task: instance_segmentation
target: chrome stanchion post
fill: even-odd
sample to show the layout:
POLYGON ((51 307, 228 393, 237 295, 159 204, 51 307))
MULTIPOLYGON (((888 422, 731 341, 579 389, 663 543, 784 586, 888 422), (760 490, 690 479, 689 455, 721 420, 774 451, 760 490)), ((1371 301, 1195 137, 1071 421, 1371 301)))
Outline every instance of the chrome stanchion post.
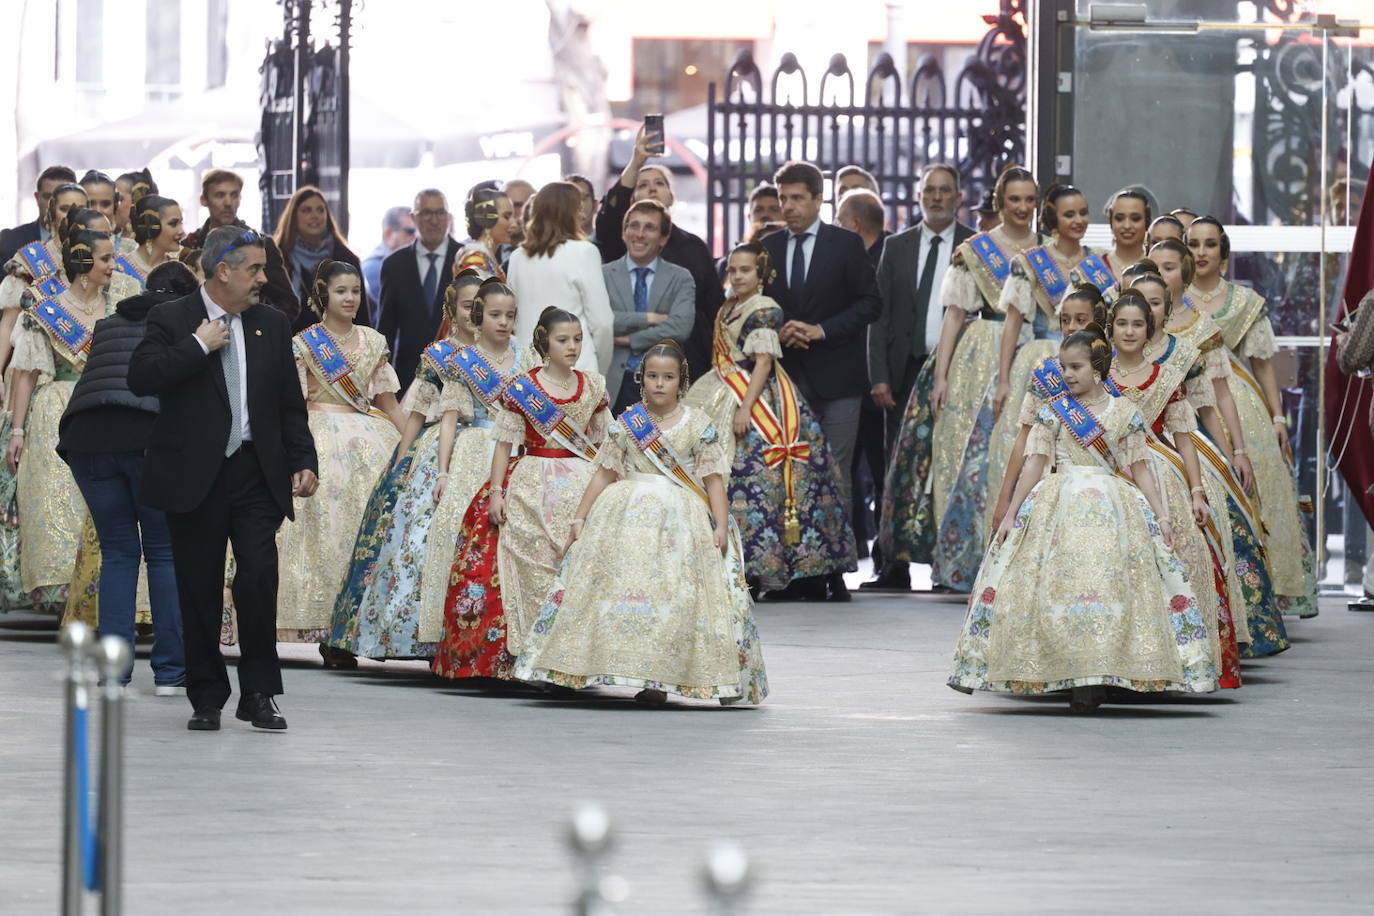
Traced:
POLYGON ((85 718, 89 705, 88 658, 95 639, 94 632, 83 623, 76 622, 63 629, 58 641, 67 655, 68 665, 66 680, 66 720, 64 776, 62 913, 66 916, 80 916, 83 888, 82 861, 82 838, 79 822, 79 812, 87 800, 81 797, 81 781, 78 775, 79 744, 85 739, 85 718))
POLYGON ((122 910, 123 743, 124 739, 124 689, 121 682, 131 658, 132 649, 129 643, 117 636, 105 636, 99 642, 95 654, 102 681, 102 727, 98 827, 99 871, 102 916, 119 916, 122 910))
POLYGON ((574 913, 578 916, 614 916, 614 903, 622 901, 627 895, 627 886, 623 879, 614 876, 600 877, 600 866, 612 846, 612 831, 608 814, 602 806, 594 803, 583 803, 575 810, 570 825, 570 843, 577 858, 580 889, 574 905, 574 913))
POLYGON ((748 892, 751 878, 748 859, 743 849, 734 842, 720 841, 711 849, 704 871, 704 878, 712 898, 712 912, 721 916, 735 916, 739 911, 738 906, 748 892))

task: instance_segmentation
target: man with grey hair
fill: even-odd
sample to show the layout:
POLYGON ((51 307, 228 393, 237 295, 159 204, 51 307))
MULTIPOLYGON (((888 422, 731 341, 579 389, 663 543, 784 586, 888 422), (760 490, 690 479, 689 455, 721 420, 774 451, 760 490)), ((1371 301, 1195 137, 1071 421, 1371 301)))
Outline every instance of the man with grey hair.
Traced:
POLYGON ((261 729, 287 728, 273 698, 283 692, 276 646, 277 557, 276 534, 284 518, 293 518, 293 497, 310 497, 317 487, 317 457, 293 357, 290 321, 278 311, 258 304, 266 279, 267 254, 263 237, 251 229, 220 227, 208 232, 201 250, 205 284, 192 294, 155 306, 148 316, 145 336, 132 355, 127 380, 132 394, 160 398, 160 411, 150 434, 140 501, 167 514, 182 614, 191 730, 219 730, 221 711, 232 691, 219 645, 226 547, 231 544, 237 568, 233 586, 241 652, 238 674, 240 697, 235 716, 261 729))
POLYGON ((412 241, 417 234, 411 207, 400 205, 391 207, 385 212, 382 224, 382 239, 375 249, 362 262, 361 269, 366 291, 370 324, 376 327, 380 305, 381 265, 386 256, 412 241))
POLYGON ((417 194, 412 212, 418 238, 384 257, 381 268, 378 317, 376 327, 391 347, 392 361, 404 388, 413 379, 423 348, 433 341, 441 325, 444 295, 452 275, 453 262, 461 246, 449 233, 452 218, 444 192, 428 187, 417 194))

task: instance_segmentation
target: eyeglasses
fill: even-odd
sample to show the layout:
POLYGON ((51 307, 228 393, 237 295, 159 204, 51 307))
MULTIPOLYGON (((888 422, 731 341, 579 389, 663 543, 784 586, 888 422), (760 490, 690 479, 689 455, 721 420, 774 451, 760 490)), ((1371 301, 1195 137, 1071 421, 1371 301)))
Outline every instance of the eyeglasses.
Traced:
POLYGON ((263 236, 251 229, 247 229, 239 237, 222 251, 217 258, 204 269, 207 276, 222 262, 231 251, 246 246, 263 244, 263 236))
POLYGON ((438 220, 446 218, 451 214, 445 209, 434 210, 428 209, 415 210, 415 216, 419 218, 438 220))

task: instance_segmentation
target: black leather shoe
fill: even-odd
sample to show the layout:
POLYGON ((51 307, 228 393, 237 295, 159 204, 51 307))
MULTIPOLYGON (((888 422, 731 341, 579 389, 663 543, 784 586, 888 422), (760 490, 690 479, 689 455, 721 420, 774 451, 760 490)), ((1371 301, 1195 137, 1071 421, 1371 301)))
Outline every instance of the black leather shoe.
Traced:
POLYGON ((250 722, 256 728, 275 730, 285 730, 287 726, 286 720, 280 714, 272 697, 261 693, 253 692, 244 695, 239 701, 236 712, 236 717, 241 720, 250 722))
POLYGON ((851 596, 841 572, 834 572, 828 577, 827 586, 828 594, 826 600, 832 602, 848 602, 852 600, 851 596))
POLYGON ((874 579, 860 584, 859 588, 863 591, 886 592, 897 592, 902 593, 911 591, 910 571, 906 563, 892 565, 882 570, 874 579))
POLYGON ((195 710, 187 725, 188 730, 202 730, 209 731, 220 730, 221 724, 221 710, 212 708, 195 710))

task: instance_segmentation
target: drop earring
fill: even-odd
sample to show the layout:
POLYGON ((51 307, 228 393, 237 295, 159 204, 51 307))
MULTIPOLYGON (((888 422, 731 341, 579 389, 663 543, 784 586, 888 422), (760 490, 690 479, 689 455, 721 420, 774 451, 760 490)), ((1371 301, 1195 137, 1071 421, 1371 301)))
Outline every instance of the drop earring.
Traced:
POLYGON ((87 291, 89 287, 89 277, 83 274, 80 278, 80 282, 83 292, 87 291))

